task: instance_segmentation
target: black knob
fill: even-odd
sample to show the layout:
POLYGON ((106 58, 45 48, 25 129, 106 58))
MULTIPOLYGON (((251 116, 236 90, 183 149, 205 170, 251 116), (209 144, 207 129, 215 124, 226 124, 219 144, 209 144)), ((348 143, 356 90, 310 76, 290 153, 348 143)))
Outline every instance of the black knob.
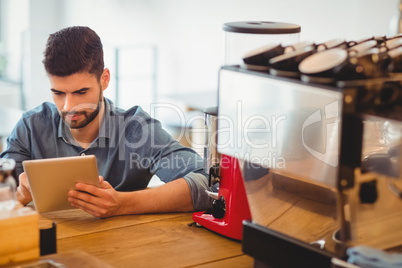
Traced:
POLYGON ((225 215, 226 209, 225 200, 223 196, 220 196, 220 198, 216 200, 214 200, 212 207, 212 214, 215 218, 220 219, 222 219, 225 215))
POLYGON ((375 203, 378 197, 377 188, 377 181, 375 180, 371 180, 371 181, 360 183, 359 195, 361 203, 370 204, 371 204, 375 203))

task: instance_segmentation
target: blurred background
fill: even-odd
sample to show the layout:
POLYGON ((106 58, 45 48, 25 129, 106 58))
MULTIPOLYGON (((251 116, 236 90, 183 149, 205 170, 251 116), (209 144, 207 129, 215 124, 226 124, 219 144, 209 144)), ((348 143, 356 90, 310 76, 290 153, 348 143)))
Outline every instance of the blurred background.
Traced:
POLYGON ((43 52, 48 35, 64 27, 76 25, 89 26, 99 34, 104 44, 106 66, 111 70, 112 82, 104 94, 122 108, 140 105, 152 115, 160 119, 165 126, 183 125, 183 115, 177 115, 184 110, 199 110, 217 104, 218 71, 224 60, 224 33, 221 26, 226 22, 255 20, 286 22, 299 24, 301 28, 300 41, 308 40, 320 42, 336 38, 356 40, 368 37, 395 34, 395 27, 400 14, 398 0, 340 0, 336 1, 306 0, 162 0, 0 0, 0 107, 22 111, 33 108, 44 101, 51 101, 48 79, 42 65, 43 52))

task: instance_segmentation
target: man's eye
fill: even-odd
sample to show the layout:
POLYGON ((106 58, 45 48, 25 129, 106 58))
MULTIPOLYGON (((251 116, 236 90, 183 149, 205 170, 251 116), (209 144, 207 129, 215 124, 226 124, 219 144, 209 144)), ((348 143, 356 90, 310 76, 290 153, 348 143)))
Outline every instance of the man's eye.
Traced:
POLYGON ((64 94, 65 93, 59 92, 53 92, 53 94, 59 96, 64 94))
POLYGON ((78 91, 77 94, 82 95, 86 94, 88 92, 86 91, 78 91))

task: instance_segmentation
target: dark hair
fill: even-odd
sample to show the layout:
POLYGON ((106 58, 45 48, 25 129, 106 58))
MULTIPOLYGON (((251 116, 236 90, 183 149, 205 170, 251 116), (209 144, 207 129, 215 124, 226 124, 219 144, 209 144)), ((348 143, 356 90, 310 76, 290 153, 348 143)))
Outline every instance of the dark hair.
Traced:
POLYGON ((75 26, 63 29, 50 35, 47 41, 43 62, 46 71, 49 75, 62 76, 68 76, 76 73, 87 72, 96 76, 99 81, 104 69, 103 50, 101 41, 98 35, 91 28, 80 26, 75 26))

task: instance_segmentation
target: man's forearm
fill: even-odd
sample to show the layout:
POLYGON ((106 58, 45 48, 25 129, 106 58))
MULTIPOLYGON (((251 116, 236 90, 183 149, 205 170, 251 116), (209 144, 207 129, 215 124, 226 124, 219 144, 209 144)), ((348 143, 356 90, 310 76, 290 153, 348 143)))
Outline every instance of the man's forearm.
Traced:
POLYGON ((173 212, 186 212, 193 211, 194 209, 192 201, 190 189, 186 181, 182 178, 181 178, 155 188, 151 188, 143 190, 131 192, 121 192, 121 198, 122 202, 120 214, 139 214, 150 213, 173 212))

